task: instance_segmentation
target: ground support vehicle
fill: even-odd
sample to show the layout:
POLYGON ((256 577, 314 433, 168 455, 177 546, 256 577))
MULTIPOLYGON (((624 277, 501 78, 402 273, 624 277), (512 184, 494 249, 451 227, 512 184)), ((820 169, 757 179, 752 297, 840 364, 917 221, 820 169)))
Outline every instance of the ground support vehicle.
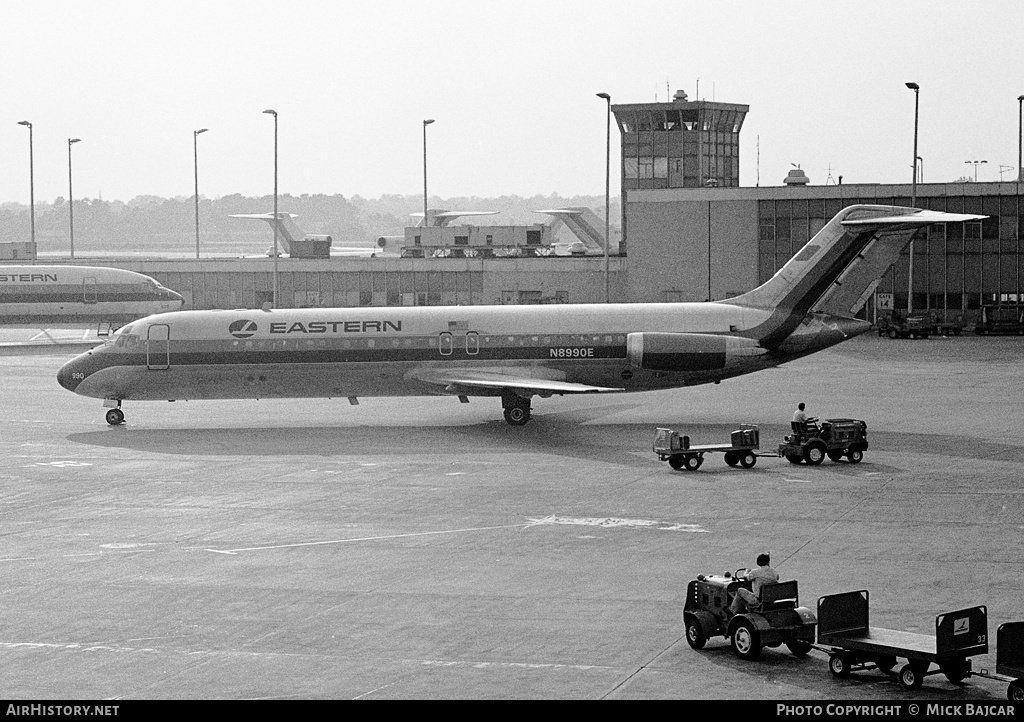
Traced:
POLYGON ((929 335, 930 329, 922 315, 906 315, 894 311, 891 315, 880 317, 877 321, 878 336, 887 335, 890 339, 905 338, 915 339, 919 338, 926 339, 929 335))
POLYGON ((971 661, 967 658, 988 653, 987 612, 984 605, 938 615, 935 624, 935 636, 869 626, 869 606, 867 589, 820 597, 817 604, 818 634, 816 647, 829 653, 829 670, 836 678, 846 678, 852 671, 877 669, 888 672, 896 665, 898 657, 908 660, 898 671, 899 682, 907 689, 919 689, 925 676, 943 673, 952 683, 959 683, 971 674, 971 661), (938 670, 930 671, 931 663, 938 664, 938 670))
POLYGON ((979 320, 975 328, 975 333, 979 335, 1000 334, 1011 334, 1024 335, 1024 306, 1011 305, 1013 306, 984 306, 979 320))
POLYGON ((810 465, 818 465, 827 457, 837 463, 845 456, 850 463, 859 463, 869 446, 866 434, 866 421, 842 418, 827 419, 819 424, 817 420, 813 418, 803 425, 792 421, 793 433, 786 436, 778 449, 778 455, 795 464, 804 461, 810 465))
POLYGON ((761 585, 759 594, 760 602, 757 606, 730 617, 726 611, 737 588, 751 589, 751 582, 745 579, 746 569, 740 569, 733 575, 701 575, 689 582, 682 616, 687 641, 693 649, 702 649, 710 637, 719 635, 729 638, 734 654, 741 659, 752 660, 759 658, 763 647, 777 647, 784 643, 795 656, 802 657, 809 652, 814 642, 816 621, 814 613, 799 605, 796 580, 761 585))
POLYGON ((929 320, 928 332, 934 335, 941 336, 959 336, 963 330, 964 324, 962 314, 956 314, 951 318, 947 317, 947 314, 943 313, 941 318, 939 312, 932 312, 929 320))
POLYGON ((996 672, 992 673, 984 669, 978 672, 971 671, 971 675, 1009 683, 1007 690, 1007 698, 1012 701, 1024 701, 1024 622, 1011 622, 1000 625, 997 631, 996 672))
POLYGON ((715 452, 724 453, 726 463, 731 466, 754 467, 758 455, 756 452, 759 447, 759 428, 755 425, 741 424, 739 429, 732 432, 730 442, 725 444, 691 445, 689 437, 667 428, 657 428, 653 450, 661 461, 667 461, 671 468, 675 470, 685 469, 690 471, 697 470, 702 465, 704 454, 715 452))

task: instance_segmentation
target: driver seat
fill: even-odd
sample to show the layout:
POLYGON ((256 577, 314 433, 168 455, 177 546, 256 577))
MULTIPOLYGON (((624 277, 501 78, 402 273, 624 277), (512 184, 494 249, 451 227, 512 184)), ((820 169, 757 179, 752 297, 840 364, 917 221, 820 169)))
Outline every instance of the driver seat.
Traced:
POLYGON ((770 611, 786 609, 796 609, 798 602, 797 580, 784 581, 786 582, 765 583, 760 587, 759 594, 760 603, 753 611, 762 613, 770 611))

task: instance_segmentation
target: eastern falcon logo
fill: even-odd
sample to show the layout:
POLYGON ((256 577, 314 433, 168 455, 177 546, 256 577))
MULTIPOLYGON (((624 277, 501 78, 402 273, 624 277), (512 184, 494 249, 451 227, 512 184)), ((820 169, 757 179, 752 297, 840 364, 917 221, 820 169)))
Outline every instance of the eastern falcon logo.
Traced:
POLYGON ((229 327, 229 332, 234 338, 244 339, 252 337, 257 331, 257 324, 253 321, 244 319, 232 322, 229 327))

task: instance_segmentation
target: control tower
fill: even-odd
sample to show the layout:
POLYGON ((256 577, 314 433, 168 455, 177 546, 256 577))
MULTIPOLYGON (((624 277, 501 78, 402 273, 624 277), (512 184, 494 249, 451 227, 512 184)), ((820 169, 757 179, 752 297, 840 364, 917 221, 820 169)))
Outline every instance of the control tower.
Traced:
POLYGON ((621 134, 623 190, 711 187, 739 187, 739 134, 749 105, 687 100, 685 91, 676 91, 673 102, 611 105, 621 134))

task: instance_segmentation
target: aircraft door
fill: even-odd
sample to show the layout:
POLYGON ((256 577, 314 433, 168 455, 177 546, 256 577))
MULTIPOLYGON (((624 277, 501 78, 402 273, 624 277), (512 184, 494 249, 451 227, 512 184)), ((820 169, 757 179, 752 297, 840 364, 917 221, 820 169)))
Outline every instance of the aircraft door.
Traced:
POLYGON ((147 340, 147 369, 152 370, 169 370, 169 326, 165 324, 154 324, 148 327, 147 340))
POLYGON ((83 279, 82 298, 83 303, 88 304, 94 304, 98 302, 97 282, 95 277, 87 277, 83 279))

